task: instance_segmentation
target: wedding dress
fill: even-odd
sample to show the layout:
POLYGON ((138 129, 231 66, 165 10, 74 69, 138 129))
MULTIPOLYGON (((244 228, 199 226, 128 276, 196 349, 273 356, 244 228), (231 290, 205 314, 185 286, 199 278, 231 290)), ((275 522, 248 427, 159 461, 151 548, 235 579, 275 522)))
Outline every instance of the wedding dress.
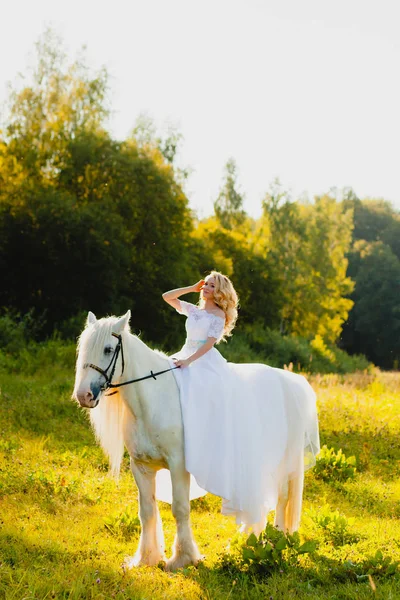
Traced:
MULTIPOLYGON (((276 508, 280 480, 295 471, 299 453, 304 452, 305 469, 312 467, 319 449, 318 425, 315 394, 305 378, 291 372, 261 364, 236 364, 227 362, 215 347, 188 366, 174 371, 180 391, 184 433, 186 470, 192 475, 191 499, 210 492, 223 498, 222 513, 236 516, 236 522, 248 525, 259 523, 269 511, 276 508)), ((184 346, 173 358, 181 359, 189 357, 210 337, 221 339, 225 319, 184 301, 180 301, 180 314, 185 315, 187 336, 184 346)), ((157 476, 157 498, 171 502, 169 471, 160 471, 157 476)))

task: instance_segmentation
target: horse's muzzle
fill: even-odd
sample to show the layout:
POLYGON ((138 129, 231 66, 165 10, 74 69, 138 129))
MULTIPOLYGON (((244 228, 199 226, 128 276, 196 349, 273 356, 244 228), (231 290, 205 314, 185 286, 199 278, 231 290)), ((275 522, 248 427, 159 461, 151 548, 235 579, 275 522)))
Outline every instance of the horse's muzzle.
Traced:
POLYGON ((79 403, 82 407, 89 408, 94 408, 98 405, 99 401, 99 394, 95 397, 91 391, 88 392, 84 393, 78 393, 77 392, 76 397, 79 403))

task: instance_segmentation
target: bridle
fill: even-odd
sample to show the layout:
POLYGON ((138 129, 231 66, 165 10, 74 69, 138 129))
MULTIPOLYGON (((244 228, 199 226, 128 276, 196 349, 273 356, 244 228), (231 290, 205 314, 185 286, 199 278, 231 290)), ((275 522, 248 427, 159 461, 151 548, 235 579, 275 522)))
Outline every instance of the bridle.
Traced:
MULTIPOLYGON (((122 368, 121 375, 124 373, 125 363, 123 346, 122 341, 122 335, 112 332, 112 335, 118 339, 117 347, 116 345, 113 356, 107 368, 104 370, 100 367, 91 363, 85 363, 82 368, 92 368, 100 373, 106 380, 100 388, 101 394, 109 389, 118 388, 130 384, 152 378, 155 380, 157 376, 173 370, 180 367, 174 367, 155 373, 151 370, 149 375, 139 378, 126 381, 121 383, 113 384, 112 381, 120 351, 121 352, 122 368), (110 374, 107 373, 111 369, 110 374)), ((108 394, 105 396, 110 396, 118 392, 116 390, 108 394)))

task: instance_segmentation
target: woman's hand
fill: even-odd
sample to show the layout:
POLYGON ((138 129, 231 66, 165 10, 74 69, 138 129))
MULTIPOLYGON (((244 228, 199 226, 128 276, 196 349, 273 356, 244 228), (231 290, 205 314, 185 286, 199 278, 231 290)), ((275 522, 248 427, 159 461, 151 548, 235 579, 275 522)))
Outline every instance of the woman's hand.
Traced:
POLYGON ((192 286, 194 292, 200 292, 204 285, 205 284, 205 280, 201 280, 192 286))
POLYGON ((174 359, 174 362, 176 367, 185 368, 189 366, 191 364, 189 360, 187 359, 178 360, 174 359))

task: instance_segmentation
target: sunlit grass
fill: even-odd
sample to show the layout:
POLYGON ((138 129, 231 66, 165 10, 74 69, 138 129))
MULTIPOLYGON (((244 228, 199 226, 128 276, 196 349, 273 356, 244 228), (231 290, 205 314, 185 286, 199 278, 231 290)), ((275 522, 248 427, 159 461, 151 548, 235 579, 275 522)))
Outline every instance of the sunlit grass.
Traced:
MULTIPOLYGON (((135 552, 139 534, 137 523, 137 492, 125 456, 121 477, 118 483, 109 476, 103 454, 96 445, 85 414, 70 399, 73 374, 60 369, 32 377, 2 375, 0 381, 0 598, 20 600, 27 598, 155 599, 168 598, 202 599, 259 598, 287 599, 400 598, 400 576, 388 574, 376 568, 372 581, 356 568, 379 550, 392 561, 400 559, 400 374, 359 374, 344 376, 314 376, 311 381, 318 395, 322 443, 357 459, 356 477, 343 481, 323 481, 310 472, 306 477, 301 537, 319 542, 315 555, 301 557, 298 567, 260 579, 239 571, 232 573, 220 570, 220 557, 237 531, 234 522, 220 514, 220 500, 209 495, 192 503, 192 519, 194 534, 205 559, 198 568, 191 567, 172 574, 160 568, 144 568, 128 571, 123 567, 124 559, 135 552)), ((160 503, 168 555, 175 535, 175 525, 168 505, 160 503)))

